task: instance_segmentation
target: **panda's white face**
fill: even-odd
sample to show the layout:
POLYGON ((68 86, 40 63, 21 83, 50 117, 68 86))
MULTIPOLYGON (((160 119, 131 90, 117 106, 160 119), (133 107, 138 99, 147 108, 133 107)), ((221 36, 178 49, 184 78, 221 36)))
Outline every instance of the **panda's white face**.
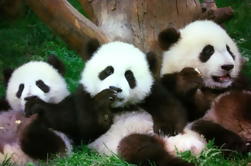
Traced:
POLYGON ((12 109, 17 110, 24 110, 25 105, 26 101, 25 98, 31 96, 37 96, 46 102, 53 103, 57 103, 70 94, 67 88, 67 85, 64 79, 58 72, 58 71, 49 64, 45 62, 39 61, 31 61, 21 66, 14 71, 11 76, 8 83, 6 93, 6 97, 12 109))
POLYGON ((153 82, 153 78, 150 71, 146 57, 146 55, 137 48, 132 45, 126 43, 120 42, 113 42, 106 44, 102 45, 94 54, 90 60, 86 62, 86 65, 82 73, 82 77, 80 82, 84 87, 87 92, 92 96, 94 96, 100 92, 105 89, 116 89, 118 98, 119 99, 114 102, 113 107, 122 107, 131 104, 135 104, 141 101, 150 93, 153 82))
POLYGON ((200 72, 203 79, 206 87, 215 88, 224 88, 230 86, 235 78, 238 76, 241 66, 242 58, 234 42, 222 28, 218 25, 210 21, 197 21, 188 25, 179 31, 181 37, 176 44, 173 45, 168 51, 164 52, 163 62, 161 71, 161 75, 168 73, 178 72, 186 67, 190 67, 197 68, 200 72))

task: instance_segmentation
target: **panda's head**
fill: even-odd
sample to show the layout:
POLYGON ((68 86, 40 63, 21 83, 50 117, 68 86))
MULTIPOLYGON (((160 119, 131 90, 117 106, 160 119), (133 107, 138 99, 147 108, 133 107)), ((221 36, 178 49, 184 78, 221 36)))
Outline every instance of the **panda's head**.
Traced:
POLYGON ((37 96, 46 102, 53 103, 57 103, 66 97, 69 93, 66 82, 60 72, 63 72, 63 64, 54 56, 49 56, 48 62, 38 61, 32 61, 24 64, 16 69, 12 72, 5 73, 5 77, 7 85, 6 94, 6 98, 10 105, 12 109, 17 110, 23 110, 26 102, 25 98, 31 96, 37 96))
POLYGON ((140 102, 150 93, 153 82, 152 74, 150 70, 150 66, 148 62, 148 59, 144 53, 137 48, 130 44, 117 41, 114 41, 103 45, 96 50, 92 51, 90 59, 86 62, 85 67, 82 73, 80 82, 83 86, 86 91, 92 96, 94 96, 100 92, 105 89, 116 89, 118 93, 117 95, 119 100, 115 101, 111 107, 121 107, 126 106, 131 104, 135 104, 140 102))
POLYGON ((231 85, 235 79, 239 74, 243 59, 241 56, 235 43, 229 36, 222 27, 211 21, 203 20, 205 21, 196 21, 189 24, 182 29, 178 31, 174 28, 170 28, 160 33, 159 40, 161 47, 165 50, 163 54, 163 61, 161 71, 161 75, 168 73, 178 72, 187 67, 192 67, 198 69, 202 77, 204 82, 204 86, 212 88, 225 88, 231 85))

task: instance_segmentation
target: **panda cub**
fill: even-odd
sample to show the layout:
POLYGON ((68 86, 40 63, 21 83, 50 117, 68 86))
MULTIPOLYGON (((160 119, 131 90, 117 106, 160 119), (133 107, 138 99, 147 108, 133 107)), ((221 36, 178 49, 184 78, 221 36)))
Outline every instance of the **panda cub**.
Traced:
POLYGON ((44 101, 57 103, 69 94, 67 87, 67 85, 60 72, 63 74, 63 64, 54 56, 49 56, 48 62, 38 61, 31 61, 19 67, 13 71, 11 70, 6 70, 5 75, 5 79, 7 86, 7 101, 11 106, 7 112, 0 112, 0 162, 4 161, 6 157, 10 157, 10 161, 18 165, 25 165, 28 161, 45 160, 53 154, 65 154, 71 151, 70 141, 64 134, 54 130, 46 128, 39 121, 35 115, 30 118, 26 118, 24 115, 24 107, 27 97, 35 95, 42 98, 44 101))
MULTIPOLYGON (((214 139, 216 145, 228 149, 234 150, 239 152, 243 152, 247 151, 244 140, 237 134, 227 129, 228 127, 220 122, 222 120, 214 121, 206 116, 212 116, 213 112, 209 110, 212 104, 218 96, 231 90, 239 90, 248 88, 247 84, 240 73, 244 59, 240 54, 236 45, 232 39, 228 35, 222 27, 211 21, 203 20, 205 21, 196 21, 191 23, 179 30, 173 28, 169 28, 160 33, 159 38, 160 46, 164 49, 163 56, 163 62, 161 70, 162 83, 180 99, 188 111, 188 120, 193 123, 189 125, 189 128, 203 135, 206 140, 214 139)), ((230 108, 223 104, 222 106, 226 109, 230 108)), ((220 118, 224 119, 226 117, 222 116, 220 118)), ((238 115, 238 110, 235 111, 238 115)))
POLYGON ((64 67, 61 61, 57 59, 57 57, 51 54, 48 58, 47 63, 42 61, 32 61, 24 64, 14 70, 10 69, 4 69, 4 80, 6 87, 6 100, 5 100, 8 105, 2 106, 3 110, 12 109, 18 111, 24 111, 24 108, 26 101, 25 99, 30 96, 37 96, 46 102, 53 103, 57 103, 70 94, 67 88, 67 85, 63 77, 64 71, 64 67))
MULTIPOLYGON (((28 100, 25 111, 27 115, 38 114, 37 116, 50 128, 63 132, 70 136, 73 140, 75 144, 84 143, 90 143, 89 147, 101 153, 109 154, 116 153, 118 154, 120 150, 119 144, 122 139, 127 136, 134 133, 142 134, 144 138, 155 134, 154 132, 173 135, 178 132, 182 131, 186 123, 185 114, 185 110, 179 102, 170 94, 161 85, 158 81, 154 81, 151 70, 155 69, 156 56, 153 53, 145 54, 137 48, 130 44, 116 41, 99 46, 97 41, 91 41, 87 47, 87 51, 90 57, 87 61, 81 75, 80 88, 73 94, 67 97, 61 102, 57 104, 52 104, 44 102, 38 98, 34 97, 28 100)), ((165 162, 173 161, 190 165, 190 164, 178 158, 172 156, 167 152, 163 157, 165 162)), ((148 160, 155 161, 155 158, 138 158, 138 160, 131 160, 121 155, 126 160, 133 163, 146 163, 148 160)), ((163 149, 163 146, 159 147, 151 146, 148 150, 153 148, 157 151, 163 149)))

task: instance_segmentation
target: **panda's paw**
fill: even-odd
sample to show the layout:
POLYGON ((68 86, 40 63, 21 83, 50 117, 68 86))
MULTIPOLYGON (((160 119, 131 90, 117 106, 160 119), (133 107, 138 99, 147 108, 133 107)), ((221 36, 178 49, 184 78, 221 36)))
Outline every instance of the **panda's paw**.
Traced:
POLYGON ((25 100, 27 101, 25 105, 25 110, 24 110, 26 118, 27 117, 29 117, 34 114, 40 113, 42 110, 42 104, 44 103, 43 100, 42 101, 39 97, 35 96, 29 96, 31 97, 26 97, 25 100))
POLYGON ((109 107, 110 109, 111 104, 114 103, 114 102, 117 98, 117 91, 112 89, 104 89, 95 96, 94 95, 94 100, 97 105, 95 106, 102 107, 109 107))
POLYGON ((199 88, 203 86, 203 80, 201 76, 199 71, 197 69, 189 67, 184 68, 180 73, 179 76, 180 81, 177 81, 182 83, 183 90, 185 87, 185 91, 188 92, 195 89, 199 88))
POLYGON ((233 153, 231 152, 233 151, 244 154, 248 152, 248 148, 245 141, 240 137, 236 135, 232 135, 231 138, 229 135, 229 137, 225 139, 225 144, 223 145, 223 149, 227 149, 228 150, 224 150, 224 154, 228 155, 233 153))

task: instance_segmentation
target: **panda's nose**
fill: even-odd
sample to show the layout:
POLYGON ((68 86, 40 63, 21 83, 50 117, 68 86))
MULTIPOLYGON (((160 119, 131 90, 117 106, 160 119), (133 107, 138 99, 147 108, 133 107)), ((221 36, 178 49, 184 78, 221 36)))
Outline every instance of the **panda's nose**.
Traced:
POLYGON ((229 64, 227 65, 225 65, 221 66, 222 69, 228 71, 232 70, 234 66, 235 65, 229 64))
POLYGON ((114 86, 110 86, 109 88, 118 92, 122 92, 122 89, 114 86))

